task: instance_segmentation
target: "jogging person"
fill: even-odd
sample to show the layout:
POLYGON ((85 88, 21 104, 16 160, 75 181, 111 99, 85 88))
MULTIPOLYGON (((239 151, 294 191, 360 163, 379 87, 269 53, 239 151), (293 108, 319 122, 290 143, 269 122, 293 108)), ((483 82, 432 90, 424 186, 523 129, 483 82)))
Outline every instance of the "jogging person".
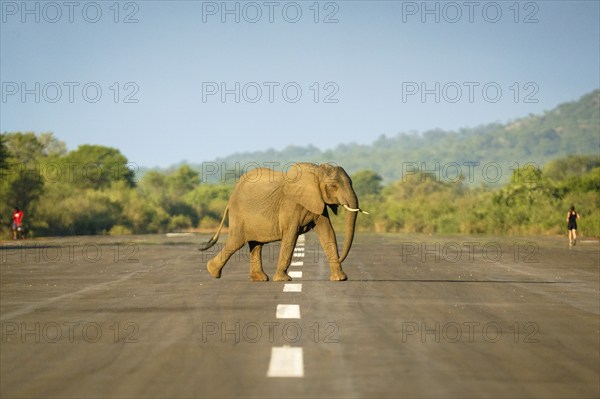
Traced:
POLYGON ((575 210, 575 206, 571 206, 569 211, 567 214, 566 220, 568 224, 568 231, 569 245, 570 247, 576 245, 577 219, 581 219, 579 215, 575 210))

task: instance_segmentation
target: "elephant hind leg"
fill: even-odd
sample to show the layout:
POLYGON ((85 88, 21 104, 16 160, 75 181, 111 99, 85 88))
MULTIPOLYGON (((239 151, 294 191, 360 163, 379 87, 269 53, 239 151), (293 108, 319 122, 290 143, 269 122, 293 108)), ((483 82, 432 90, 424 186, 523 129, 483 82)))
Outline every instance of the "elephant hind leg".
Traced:
POLYGON ((222 250, 212 259, 208 262, 207 267, 208 270, 211 275, 216 278, 220 278, 222 269, 231 256, 238 250, 243 247, 244 243, 234 239, 230 237, 225 243, 222 250))
POLYGON ((269 279, 268 275, 264 271, 262 267, 262 251, 263 243, 259 243, 254 241, 249 242, 250 254, 250 281, 268 281, 269 279))

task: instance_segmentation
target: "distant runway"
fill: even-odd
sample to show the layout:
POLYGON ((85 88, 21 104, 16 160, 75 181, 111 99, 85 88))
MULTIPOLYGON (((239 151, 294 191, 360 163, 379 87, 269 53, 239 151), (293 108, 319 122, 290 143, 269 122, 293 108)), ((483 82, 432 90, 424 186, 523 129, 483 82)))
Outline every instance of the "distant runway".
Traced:
MULTIPOLYGON (((349 282, 329 282, 329 268, 315 235, 310 233, 298 245, 290 268, 291 282, 250 283, 247 249, 231 258, 218 281, 206 272, 206 262, 216 251, 201 254, 196 247, 209 236, 72 237, 2 243, 0 271, 0 398, 131 398, 252 397, 260 398, 335 397, 547 398, 600 397, 600 244, 588 238, 569 251, 567 237, 441 237, 421 235, 359 234, 344 266, 349 282)), ((264 269, 272 277, 279 247, 273 243, 263 250, 264 269)))

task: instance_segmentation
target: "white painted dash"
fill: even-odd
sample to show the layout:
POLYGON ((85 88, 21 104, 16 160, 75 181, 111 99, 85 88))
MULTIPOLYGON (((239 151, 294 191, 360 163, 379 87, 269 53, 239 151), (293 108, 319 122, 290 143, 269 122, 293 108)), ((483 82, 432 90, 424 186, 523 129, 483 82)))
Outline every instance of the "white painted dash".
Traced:
POLYGON ((301 258, 305 256, 305 253, 303 252, 294 252, 293 256, 295 257, 299 257, 301 258))
POLYGON ((292 283, 286 283, 283 288, 283 292, 301 292, 302 290, 302 284, 292 283))
POLYGON ((281 319, 300 319, 300 306, 296 304, 278 304, 276 311, 276 318, 281 319))
POLYGON ((301 271, 291 271, 287 273, 289 274, 289 276, 293 278, 302 278, 303 272, 301 271))
POLYGON ((285 346, 283 347, 272 347, 271 356, 267 373, 267 377, 304 377, 303 356, 303 348, 299 347, 289 347, 285 346))
POLYGON ((291 266, 303 266, 303 261, 292 261, 290 265, 291 266))

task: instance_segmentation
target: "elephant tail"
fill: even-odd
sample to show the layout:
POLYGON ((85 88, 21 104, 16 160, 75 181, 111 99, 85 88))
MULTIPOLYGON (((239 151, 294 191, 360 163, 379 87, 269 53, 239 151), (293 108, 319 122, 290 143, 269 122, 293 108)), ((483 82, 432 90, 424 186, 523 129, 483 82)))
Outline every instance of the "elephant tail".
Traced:
POLYGON ((205 251, 207 250, 216 244, 219 238, 220 233, 223 226, 229 209, 229 205, 228 205, 225 210, 220 224, 217 231, 213 237, 207 242, 203 244, 202 245, 199 249, 201 251, 205 251))

